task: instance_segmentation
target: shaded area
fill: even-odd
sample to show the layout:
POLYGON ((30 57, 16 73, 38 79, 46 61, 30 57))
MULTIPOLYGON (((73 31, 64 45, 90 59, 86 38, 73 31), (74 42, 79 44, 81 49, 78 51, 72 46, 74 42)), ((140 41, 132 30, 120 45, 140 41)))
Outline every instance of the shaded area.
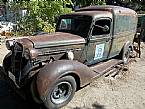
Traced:
POLYGON ((5 76, 3 70, 1 66, 0 68, 0 108, 3 109, 44 109, 43 107, 35 103, 31 100, 23 99, 20 95, 16 93, 18 91, 14 91, 15 87, 14 89, 14 85, 13 83, 9 78, 5 76))
MULTIPOLYGON (((21 92, 15 87, 15 85, 12 81, 11 79, 6 76, 5 75, 2 67, 0 65, 0 109, 47 109, 44 106, 37 104, 31 99, 30 98, 28 99, 27 100, 25 96, 22 96, 22 94, 18 94, 21 92)), ((97 103, 96 103, 92 104, 92 106, 93 108, 94 109, 105 109, 104 106, 97 103)), ((80 107, 76 107, 74 108, 71 109, 92 109, 92 108, 80 107)))
MULTIPOLYGON (((105 109, 104 106, 97 103, 96 103, 92 104, 92 105, 93 109, 105 109)), ((80 107, 76 107, 74 108, 72 109, 92 109, 92 108, 80 107)))

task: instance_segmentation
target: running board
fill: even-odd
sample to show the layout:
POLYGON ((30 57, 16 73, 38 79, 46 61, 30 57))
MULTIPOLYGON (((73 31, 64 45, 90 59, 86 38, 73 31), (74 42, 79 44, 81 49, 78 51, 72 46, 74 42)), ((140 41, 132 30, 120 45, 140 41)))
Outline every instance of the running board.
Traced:
POLYGON ((103 62, 94 66, 90 67, 94 72, 98 74, 98 76, 104 75, 104 74, 108 72, 117 65, 123 63, 123 61, 118 59, 113 59, 109 60, 105 62, 103 62))

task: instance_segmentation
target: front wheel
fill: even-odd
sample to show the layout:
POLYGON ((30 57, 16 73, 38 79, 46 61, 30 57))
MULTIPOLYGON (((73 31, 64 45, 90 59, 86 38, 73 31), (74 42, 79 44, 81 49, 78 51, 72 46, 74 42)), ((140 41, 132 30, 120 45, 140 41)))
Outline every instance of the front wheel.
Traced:
POLYGON ((69 103, 69 102, 73 97, 75 93, 76 89, 76 83, 75 79, 71 76, 66 76, 64 77, 63 77, 57 80, 53 86, 48 92, 46 98, 46 99, 47 100, 43 101, 45 105, 48 109, 56 109, 64 106, 69 103))

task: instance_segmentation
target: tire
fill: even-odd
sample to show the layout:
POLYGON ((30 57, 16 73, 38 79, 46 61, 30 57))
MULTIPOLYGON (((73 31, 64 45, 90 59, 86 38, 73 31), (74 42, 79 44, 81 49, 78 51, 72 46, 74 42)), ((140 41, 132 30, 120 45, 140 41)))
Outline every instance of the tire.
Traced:
POLYGON ((64 77, 63 77, 57 80, 56 81, 51 89, 50 89, 45 97, 47 98, 45 99, 47 100, 43 101, 45 106, 49 109, 57 109, 62 107, 69 103, 69 102, 73 97, 75 93, 76 89, 76 83, 75 79, 71 76, 66 76, 64 77))
POLYGON ((124 64, 128 64, 130 55, 131 53, 131 49, 128 45, 128 47, 125 47, 123 50, 122 55, 122 59, 124 64))
POLYGON ((35 76, 31 82, 30 87, 30 89, 31 95, 33 99, 36 103, 41 104, 43 103, 41 99, 39 98, 39 94, 37 90, 36 80, 35 76))

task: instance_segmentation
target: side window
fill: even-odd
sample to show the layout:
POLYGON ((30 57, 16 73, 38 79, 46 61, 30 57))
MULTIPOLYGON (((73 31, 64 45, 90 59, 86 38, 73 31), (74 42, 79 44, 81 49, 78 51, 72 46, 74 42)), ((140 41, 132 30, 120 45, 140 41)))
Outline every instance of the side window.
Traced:
POLYGON ((101 19, 103 20, 98 20, 96 21, 92 32, 92 36, 101 35, 109 34, 110 32, 111 20, 107 19, 101 19))
POLYGON ((61 21, 59 29, 62 30, 71 30, 71 23, 72 23, 71 19, 61 19, 61 21))

